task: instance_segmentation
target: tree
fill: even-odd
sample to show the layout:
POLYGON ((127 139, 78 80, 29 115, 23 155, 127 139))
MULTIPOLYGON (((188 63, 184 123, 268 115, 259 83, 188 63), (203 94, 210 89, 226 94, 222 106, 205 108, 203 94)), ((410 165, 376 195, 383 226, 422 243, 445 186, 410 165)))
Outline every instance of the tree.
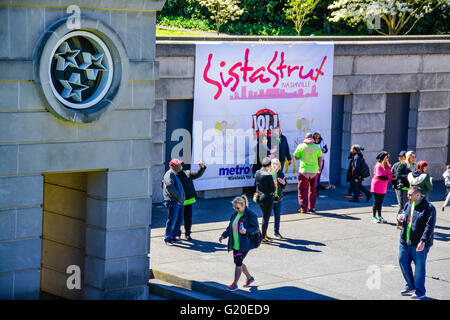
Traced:
POLYGON ((309 19, 307 16, 313 11, 317 4, 318 4, 319 0, 288 0, 285 7, 284 11, 287 19, 292 20, 295 26, 298 36, 300 36, 301 30, 303 26, 309 19))
POLYGON ((233 21, 237 19, 244 13, 244 9, 241 9, 238 5, 240 1, 238 0, 198 0, 200 5, 206 7, 211 14, 212 14, 210 18, 215 21, 217 29, 217 34, 219 34, 220 28, 223 24, 227 23, 229 20, 233 21))
POLYGON ((361 22, 366 22, 369 29, 373 29, 378 33, 384 35, 397 35, 403 33, 407 26, 409 29, 403 34, 408 34, 422 18, 440 6, 450 6, 450 0, 357 0, 335 0, 327 9, 335 10, 328 19, 329 21, 336 22, 340 20, 346 20, 349 24, 354 25, 361 22), (387 29, 387 33, 382 31, 381 21, 385 22, 387 29))

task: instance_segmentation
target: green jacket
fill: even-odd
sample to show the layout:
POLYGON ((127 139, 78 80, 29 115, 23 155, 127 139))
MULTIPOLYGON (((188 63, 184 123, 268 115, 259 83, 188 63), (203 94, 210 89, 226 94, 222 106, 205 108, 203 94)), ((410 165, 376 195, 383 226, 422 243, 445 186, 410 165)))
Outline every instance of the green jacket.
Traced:
POLYGON ((421 171, 416 171, 408 174, 408 181, 410 185, 410 187, 414 186, 418 186, 421 190, 426 199, 428 200, 429 194, 429 193, 433 188, 432 179, 428 174, 421 171))

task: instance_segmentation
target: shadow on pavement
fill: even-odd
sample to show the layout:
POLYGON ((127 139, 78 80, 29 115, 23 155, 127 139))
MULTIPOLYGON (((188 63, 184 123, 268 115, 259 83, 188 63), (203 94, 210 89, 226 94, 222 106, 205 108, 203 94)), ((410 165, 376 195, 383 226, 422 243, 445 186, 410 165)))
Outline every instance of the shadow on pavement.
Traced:
POLYGON ((263 244, 277 247, 285 249, 293 249, 308 252, 322 252, 319 250, 312 249, 306 246, 327 246, 324 244, 319 242, 315 242, 306 240, 298 239, 284 238, 280 238, 282 239, 274 239, 273 243, 267 244, 263 244))
POLYGON ((261 290, 256 286, 250 286, 250 293, 258 294, 258 299, 273 300, 337 300, 331 297, 320 294, 307 290, 296 287, 290 286, 285 286, 277 288, 269 289, 265 290, 261 290))
POLYGON ((198 240, 194 239, 190 240, 192 241, 183 240, 172 245, 175 247, 184 248, 184 249, 193 250, 206 253, 210 253, 220 251, 227 251, 227 245, 222 243, 198 240))

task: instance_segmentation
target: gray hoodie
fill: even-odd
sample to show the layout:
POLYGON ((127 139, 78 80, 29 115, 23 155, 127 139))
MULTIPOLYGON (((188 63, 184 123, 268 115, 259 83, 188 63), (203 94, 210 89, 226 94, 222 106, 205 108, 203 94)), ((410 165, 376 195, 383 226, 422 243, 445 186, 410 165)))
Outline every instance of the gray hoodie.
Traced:
POLYGON ((177 176, 176 172, 171 168, 165 173, 162 183, 164 200, 165 201, 175 201, 180 204, 183 204, 185 200, 185 194, 183 186, 181 180, 177 176))

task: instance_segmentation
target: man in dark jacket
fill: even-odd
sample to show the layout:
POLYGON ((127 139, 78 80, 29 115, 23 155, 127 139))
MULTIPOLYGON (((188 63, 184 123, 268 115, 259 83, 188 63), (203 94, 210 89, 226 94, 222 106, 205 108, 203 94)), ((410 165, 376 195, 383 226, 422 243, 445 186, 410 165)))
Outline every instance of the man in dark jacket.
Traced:
MULTIPOLYGON (((192 240, 191 236, 192 216, 192 205, 196 202, 197 198, 195 187, 194 188, 193 180, 201 177, 206 169, 206 166, 201 162, 199 162, 200 169, 196 171, 188 170, 182 170, 176 174, 181 182, 183 186, 185 194, 184 209, 184 222, 185 236, 186 240, 192 240)), ((178 230, 178 236, 181 236, 181 229, 178 230)))
POLYGON ((166 244, 170 245, 177 241, 178 232, 182 223, 183 218, 185 195, 184 189, 181 180, 176 176, 182 169, 182 164, 183 162, 178 159, 172 159, 169 164, 170 169, 166 172, 162 181, 163 193, 164 200, 168 209, 168 218, 166 223, 165 240, 164 238, 166 244))
POLYGON ((256 172, 255 177, 256 191, 259 195, 258 205, 260 206, 262 213, 263 217, 262 224, 262 243, 269 243, 270 239, 267 235, 267 230, 271 213, 273 208, 274 202, 273 194, 276 190, 272 175, 270 171, 271 164, 271 160, 267 157, 262 160, 262 168, 256 172))
POLYGON ((281 129, 282 128, 277 127, 272 130, 272 137, 273 137, 271 145, 273 149, 273 147, 277 146, 277 148, 275 152, 274 157, 279 159, 281 166, 281 170, 285 169, 284 168, 285 163, 287 160, 289 165, 291 165, 292 161, 292 156, 291 158, 290 151, 288 141, 286 137, 282 134, 281 129))
POLYGON ((351 148, 351 153, 353 154, 352 165, 352 169, 350 177, 350 184, 353 194, 353 198, 349 202, 359 202, 360 192, 361 190, 366 196, 367 203, 373 195, 362 185, 364 178, 361 171, 363 163, 365 162, 362 152, 364 150, 361 146, 357 145, 353 145, 351 148))
POLYGON ((398 214, 402 210, 405 205, 407 201, 407 191, 409 187, 409 184, 407 179, 408 171, 406 164, 404 163, 406 158, 406 151, 401 151, 398 156, 399 161, 395 163, 392 167, 393 180, 391 182, 396 195, 399 206, 398 214))
POLYGON ((436 219, 436 211, 433 205, 425 199, 419 187, 411 187, 408 191, 408 197, 409 201, 402 210, 401 214, 397 215, 397 221, 401 224, 402 232, 401 230, 399 253, 399 262, 406 284, 405 290, 400 293, 403 295, 411 295, 414 291, 413 299, 421 299, 425 297, 425 280, 426 260, 428 252, 433 244, 434 230, 436 219), (414 274, 410 262, 414 262, 415 268, 414 274))

